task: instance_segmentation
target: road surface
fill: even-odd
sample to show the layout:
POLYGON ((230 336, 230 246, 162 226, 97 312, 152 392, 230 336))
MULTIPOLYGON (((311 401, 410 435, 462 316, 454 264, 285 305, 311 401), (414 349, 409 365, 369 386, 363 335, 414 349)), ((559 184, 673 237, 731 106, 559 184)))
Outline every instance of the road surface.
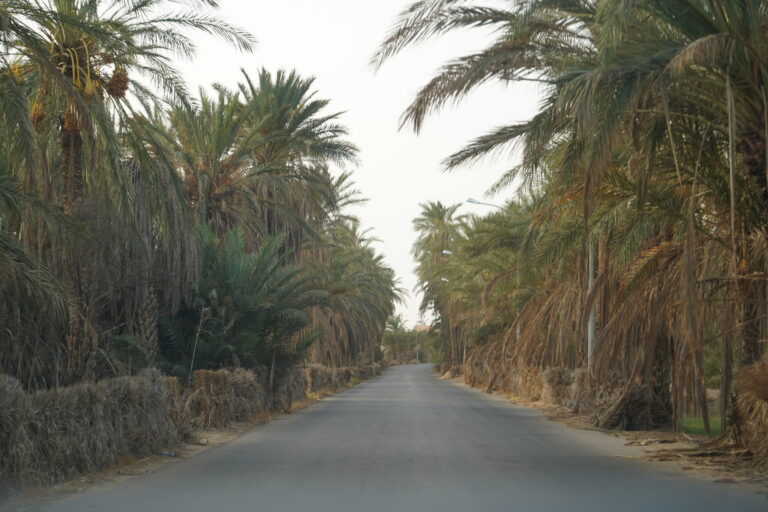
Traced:
POLYGON ((511 405, 506 400, 435 378, 426 365, 393 367, 382 376, 242 435, 239 439, 145 475, 53 503, 26 507, 22 510, 69 512, 103 511, 107 512, 350 511, 474 511, 592 511, 686 511, 705 512, 768 511, 767 498, 736 486, 694 479, 668 465, 627 458, 639 450, 625 446, 623 441, 601 433, 573 429, 546 420, 540 412, 511 405))

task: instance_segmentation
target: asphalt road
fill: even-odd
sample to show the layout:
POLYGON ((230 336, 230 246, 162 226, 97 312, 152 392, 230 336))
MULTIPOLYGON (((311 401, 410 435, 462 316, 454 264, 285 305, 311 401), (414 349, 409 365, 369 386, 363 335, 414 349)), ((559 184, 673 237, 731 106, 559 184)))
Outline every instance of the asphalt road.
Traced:
POLYGON ((383 376, 256 429, 231 442, 152 473, 41 506, 23 509, 68 512, 100 511, 115 512, 335 511, 548 511, 644 511, 759 511, 768 512, 768 498, 733 485, 714 483, 692 478, 668 464, 652 463, 629 458, 639 452, 624 445, 623 441, 601 433, 572 429, 545 419, 540 412, 510 405, 507 401, 433 377, 427 365, 394 367, 383 376))

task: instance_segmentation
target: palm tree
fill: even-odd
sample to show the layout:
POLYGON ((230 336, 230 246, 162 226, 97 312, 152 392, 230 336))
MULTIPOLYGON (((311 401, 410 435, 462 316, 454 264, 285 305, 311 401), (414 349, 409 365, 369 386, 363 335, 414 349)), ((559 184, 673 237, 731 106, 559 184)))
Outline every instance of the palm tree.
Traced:
POLYGON ((329 293, 329 306, 314 312, 315 324, 322 329, 322 336, 312 347, 309 354, 309 361, 337 366, 376 360, 386 322, 392 313, 402 294, 393 271, 385 263, 382 257, 371 246, 371 240, 359 229, 359 221, 341 216, 329 224, 321 239, 312 245, 317 257, 313 266, 324 274, 324 287, 329 293))
MULTIPOLYGON (((60 178, 57 195, 59 202, 69 214, 75 212, 82 198, 85 184, 87 145, 93 153, 96 136, 108 139, 113 125, 110 108, 120 116, 132 110, 125 98, 130 88, 138 101, 153 100, 156 94, 140 80, 146 78, 169 93, 184 94, 182 82, 169 61, 169 55, 192 56, 195 48, 181 30, 194 29, 222 36, 246 51, 255 45, 252 37, 218 18, 199 13, 191 6, 173 15, 157 16, 156 12, 171 11, 167 2, 147 2, 135 5, 109 1, 53 0, 48 9, 41 14, 42 9, 34 2, 9 2, 12 36, 21 36, 12 41, 13 49, 9 70, 29 90, 28 97, 32 99, 31 118, 39 131, 50 130, 58 132, 60 149, 60 178), (34 12, 27 25, 19 23, 16 17, 25 17, 34 12)), ((117 163, 120 151, 113 137, 107 146, 114 155, 109 161, 117 163)))
POLYGON ((449 257, 442 251, 450 251, 459 241, 462 236, 461 230, 462 216, 455 216, 460 205, 446 206, 439 202, 429 202, 421 205, 422 211, 420 216, 413 220, 413 224, 418 236, 412 251, 417 263, 417 275, 421 281, 420 288, 424 296, 421 307, 423 311, 430 308, 439 314, 441 323, 445 322, 446 329, 441 329, 441 335, 447 335, 449 339, 449 362, 451 367, 460 363, 461 359, 456 321, 457 309, 446 292, 450 287, 450 281, 443 273, 449 257))
MULTIPOLYGON (((253 167, 252 154, 264 140, 259 132, 261 122, 251 125, 253 106, 242 102, 239 95, 219 92, 216 99, 212 99, 201 89, 195 103, 184 103, 171 110, 167 135, 178 155, 177 160, 186 184, 187 194, 196 212, 197 222, 210 226, 219 237, 235 225, 240 226, 247 230, 253 239, 264 230, 259 218, 261 209, 254 201, 253 167)), ((162 132, 166 127, 161 126, 157 128, 162 132)))
POLYGON ((263 205, 263 223, 267 233, 288 232, 288 242, 298 257, 307 227, 317 227, 326 221, 326 212, 333 210, 334 191, 328 165, 340 166, 356 162, 357 148, 346 139, 347 129, 337 122, 342 113, 325 113, 329 100, 315 98, 316 92, 312 90, 314 78, 303 79, 296 71, 288 72, 281 70, 273 75, 263 68, 255 81, 244 71, 244 81, 239 87, 245 103, 253 106, 250 116, 252 125, 259 125, 258 132, 262 137, 261 142, 251 155, 254 163, 252 173, 256 181, 255 194, 263 205))
MULTIPOLYGON (((251 37, 208 15, 189 10, 164 18, 153 11, 164 2, 146 2, 134 5, 117 2, 54 1, 45 3, 12 0, 3 4, 0 88, 11 99, 0 107, 8 138, 3 140, 11 172, 25 194, 42 204, 56 205, 75 222, 60 223, 63 229, 51 230, 48 216, 28 200, 10 228, 20 247, 40 261, 47 261, 70 304, 66 341, 60 343, 60 336, 47 334, 41 337, 30 326, 26 343, 45 346, 58 355, 62 348, 66 357, 55 356, 55 370, 40 371, 40 380, 48 385, 55 374, 58 382, 94 374, 103 332, 129 331, 153 324, 146 319, 156 315, 154 279, 161 274, 167 286, 159 286, 171 308, 178 304, 180 296, 187 293, 194 252, 187 241, 183 202, 179 200, 178 180, 156 137, 144 130, 140 117, 152 115, 150 103, 161 104, 156 93, 141 81, 143 77, 179 96, 184 90, 170 61, 171 55, 191 55, 195 48, 179 30, 193 28, 230 38, 245 49, 252 45, 251 37), (123 260, 116 273, 104 264, 123 260), (67 372, 59 372, 59 362, 68 366, 67 372), (133 109, 144 104, 144 113, 133 109)), ((144 329, 149 347, 155 337, 151 327, 144 329)))
POLYGON ((170 371, 188 377, 194 368, 217 368, 223 366, 271 366, 271 373, 295 363, 315 336, 304 332, 301 338, 295 337, 310 326, 309 309, 327 303, 327 295, 318 287, 319 279, 300 266, 286 264, 287 254, 282 251, 283 243, 282 236, 267 238, 256 252, 249 252, 246 247, 244 233, 235 227, 219 239, 207 228, 202 235, 202 276, 193 300, 176 314, 163 321, 163 341, 162 352, 170 371))
POLYGON ((246 51, 253 46, 252 37, 196 9, 216 6, 216 2, 52 0, 46 3, 10 0, 0 5, 0 94, 0 122, 7 130, 0 143, 0 295, 0 329, 14 338, 0 350, 0 367, 33 389, 128 373, 156 364, 185 377, 194 369, 227 366, 269 366, 271 383, 303 358, 346 365, 376 359, 385 325, 399 296, 396 278, 344 207, 359 201, 348 173, 331 170, 355 162, 356 151, 338 120, 340 113, 326 113, 329 101, 316 98, 312 79, 301 78, 297 72, 260 73, 255 82, 244 72, 244 82, 234 92, 217 85, 192 100, 173 67, 172 56, 191 56, 195 49, 184 32, 194 29, 224 37, 246 51), (172 3, 177 14, 164 16, 172 3))
MULTIPOLYGON (((562 345, 551 328, 582 330, 577 320, 591 304, 597 305, 601 350, 597 373, 620 370, 632 381, 650 382, 651 377, 637 369, 676 367, 676 381, 671 384, 676 416, 686 409, 685 396, 694 396, 699 410, 705 416, 703 353, 710 351, 704 333, 713 331, 723 344, 720 374, 723 396, 729 396, 731 354, 730 339, 735 326, 740 332, 742 366, 761 358, 756 343, 764 321, 757 305, 767 293, 762 280, 766 192, 765 157, 765 43, 760 34, 767 10, 761 1, 738 3, 712 0, 630 2, 607 0, 603 2, 548 0, 515 3, 508 8, 480 6, 477 1, 421 1, 406 9, 373 61, 379 65, 400 51, 427 38, 468 27, 494 27, 497 38, 487 49, 449 63, 422 89, 403 117, 418 130, 427 114, 489 80, 534 80, 542 83, 542 109, 529 121, 496 129, 445 159, 448 168, 468 163, 513 144, 521 144, 523 161, 497 182, 496 193, 522 173, 526 194, 541 201, 531 215, 530 257, 546 258, 548 268, 538 289, 524 304, 517 324, 537 320, 522 330, 517 349, 524 363, 561 364, 562 345), (598 248, 598 277, 594 289, 587 289, 587 244, 598 248), (725 301, 728 310, 709 313, 712 299, 725 301), (647 307, 631 308, 631 300, 643 300, 647 307)), ((459 298, 460 283, 449 288, 459 298)))

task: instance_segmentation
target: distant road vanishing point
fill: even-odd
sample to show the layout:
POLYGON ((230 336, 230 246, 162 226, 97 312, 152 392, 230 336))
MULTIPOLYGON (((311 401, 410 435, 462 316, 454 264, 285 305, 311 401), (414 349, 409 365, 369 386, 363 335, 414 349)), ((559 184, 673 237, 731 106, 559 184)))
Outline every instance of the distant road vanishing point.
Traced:
POLYGON ((573 512, 678 511, 705 512, 768 511, 767 498, 733 485, 718 484, 690 477, 670 464, 648 462, 629 457, 639 453, 637 448, 625 447, 623 441, 598 432, 577 430, 546 420, 540 412, 512 405, 505 400, 435 378, 427 365, 391 367, 385 375, 246 433, 236 440, 145 475, 52 503, 29 506, 21 510, 54 512, 160 512, 299 511, 305 512, 348 511, 520 511, 573 512))

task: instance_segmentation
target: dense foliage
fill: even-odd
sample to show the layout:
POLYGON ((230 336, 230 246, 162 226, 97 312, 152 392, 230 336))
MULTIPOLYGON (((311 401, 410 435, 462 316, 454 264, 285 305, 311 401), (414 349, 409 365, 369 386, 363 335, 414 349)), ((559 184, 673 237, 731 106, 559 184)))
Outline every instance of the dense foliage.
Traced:
POLYGON ((217 7, 213 0, 126 2, 114 0, 1 0, 0 5, 0 338, 0 371, 16 377, 29 388, 48 387, 114 375, 132 374, 149 365, 185 378, 198 368, 270 366, 273 373, 303 360, 329 364, 347 364, 375 358, 386 321, 399 297, 394 275, 343 208, 359 200, 347 174, 330 171, 355 163, 356 149, 327 101, 316 96, 312 81, 294 72, 260 70, 255 78, 246 73, 234 91, 218 85, 192 96, 174 67, 174 58, 195 55, 189 33, 202 32, 226 39, 245 52, 254 46, 254 38, 210 13, 217 7))
POLYGON ((412 329, 408 329, 400 315, 394 315, 388 320, 383 338, 384 356, 386 361, 397 363, 423 363, 434 360, 434 351, 440 348, 435 331, 423 325, 417 326, 412 329))
POLYGON ((768 186, 766 134, 768 130, 768 5, 760 0, 513 0, 486 4, 475 0, 421 0, 404 12, 373 60, 379 64, 420 41, 467 28, 491 30, 495 40, 485 48, 447 63, 417 95, 403 120, 418 130, 429 113, 470 93, 487 81, 538 81, 541 93, 540 109, 530 120, 493 129, 446 159, 449 170, 514 147, 520 149, 522 161, 501 178, 490 193, 500 193, 514 182, 518 190, 502 210, 480 218, 457 218, 456 208, 429 202, 415 225, 421 237, 415 248, 426 306, 434 310, 441 330, 447 366, 479 360, 501 373, 510 359, 517 368, 589 368, 593 386, 619 389, 619 401, 640 385, 650 404, 666 404, 673 415, 654 419, 679 425, 684 414, 695 411, 708 421, 706 386, 720 386, 722 421, 726 423, 735 367, 745 367, 763 358, 768 322, 766 292, 768 244, 768 186), (596 327, 593 354, 586 343, 591 317, 596 327))

